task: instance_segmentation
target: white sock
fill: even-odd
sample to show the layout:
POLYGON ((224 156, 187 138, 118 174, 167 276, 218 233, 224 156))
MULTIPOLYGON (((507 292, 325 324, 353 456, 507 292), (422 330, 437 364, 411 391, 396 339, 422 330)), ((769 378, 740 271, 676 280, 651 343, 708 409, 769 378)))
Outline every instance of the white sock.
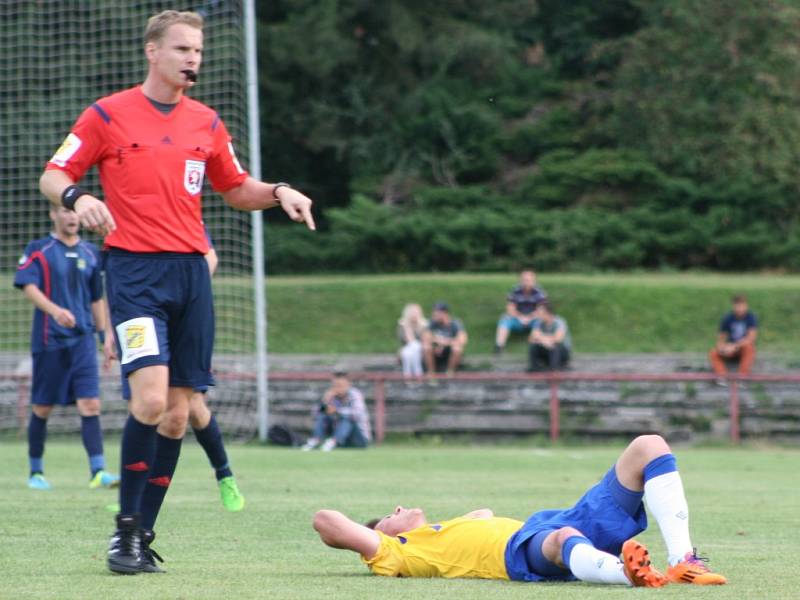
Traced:
POLYGON ((686 553, 692 551, 692 545, 689 532, 689 511, 680 476, 677 470, 655 477, 647 481, 644 486, 644 498, 651 514, 658 524, 668 551, 668 561, 670 565, 674 565, 683 560, 686 553))
POLYGON ((577 543, 571 551, 569 558, 569 568, 573 575, 582 581, 593 583, 631 585, 630 581, 625 574, 623 562, 617 557, 599 550, 587 543, 577 543))

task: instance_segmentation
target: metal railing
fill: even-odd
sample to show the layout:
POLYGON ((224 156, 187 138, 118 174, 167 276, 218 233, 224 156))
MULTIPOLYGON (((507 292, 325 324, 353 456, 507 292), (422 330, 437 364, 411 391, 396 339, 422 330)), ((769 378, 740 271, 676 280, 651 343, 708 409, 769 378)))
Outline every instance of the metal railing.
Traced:
MULTIPOLYGON (((675 373, 653 374, 564 372, 531 373, 479 372, 464 372, 448 377, 437 375, 433 378, 438 381, 473 382, 519 382, 542 383, 549 385, 549 436, 552 441, 558 440, 560 433, 561 410, 559 394, 559 386, 564 383, 575 382, 714 382, 721 378, 713 373, 675 373)), ((739 384, 743 382, 786 383, 800 383, 800 374, 730 374, 723 378, 726 382, 729 395, 728 409, 730 422, 730 440, 736 444, 741 440, 739 384)), ((374 408, 375 440, 378 444, 384 439, 386 418, 386 382, 409 381, 402 374, 395 372, 353 372, 348 374, 351 380, 372 382, 374 386, 374 408)), ((329 373, 311 372, 272 372, 270 376, 271 381, 324 381, 330 378, 329 373)))
MULTIPOLYGON (((549 438, 555 442, 560 436, 561 410, 559 392, 559 386, 565 383, 586 382, 713 382, 721 378, 713 373, 673 373, 653 374, 565 372, 530 373, 482 372, 463 372, 449 377, 437 375, 431 379, 441 382, 523 382, 534 384, 545 384, 549 386, 549 438)), ((760 383, 800 383, 800 374, 730 374, 725 377, 729 397, 728 412, 730 423, 729 437, 732 442, 737 443, 741 440, 740 423, 740 384, 745 382, 760 383)), ((386 383, 416 381, 407 379, 398 372, 367 371, 363 372, 350 372, 349 379, 373 383, 375 438, 376 443, 383 442, 386 430, 386 383)), ((17 417, 22 428, 27 419, 30 388, 30 374, 0 373, 0 380, 17 382, 17 417)), ((303 372, 283 371, 270 373, 270 382, 315 381, 326 381, 331 378, 328 372, 303 372)), ((256 373, 240 372, 222 372, 214 375, 219 381, 237 380, 256 381, 256 373)))

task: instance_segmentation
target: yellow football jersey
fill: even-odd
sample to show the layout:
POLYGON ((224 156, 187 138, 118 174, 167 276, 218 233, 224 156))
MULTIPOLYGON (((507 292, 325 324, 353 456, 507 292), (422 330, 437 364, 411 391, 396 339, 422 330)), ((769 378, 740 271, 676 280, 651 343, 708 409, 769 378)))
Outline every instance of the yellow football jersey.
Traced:
POLYGON ((501 517, 479 518, 460 517, 452 520, 429 524, 391 538, 378 531, 381 541, 377 554, 371 559, 362 558, 373 573, 385 576, 508 579, 504 557, 506 545, 510 537, 524 525, 521 521, 501 517))

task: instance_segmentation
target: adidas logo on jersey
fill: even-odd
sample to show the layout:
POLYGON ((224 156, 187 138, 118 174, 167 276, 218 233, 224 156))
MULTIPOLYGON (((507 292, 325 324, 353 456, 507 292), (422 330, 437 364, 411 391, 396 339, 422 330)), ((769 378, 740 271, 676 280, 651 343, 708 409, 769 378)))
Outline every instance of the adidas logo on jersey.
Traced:
POLYGON ((173 143, 171 139, 168 135, 165 135, 161 140, 161 144, 170 145, 174 144, 173 143))

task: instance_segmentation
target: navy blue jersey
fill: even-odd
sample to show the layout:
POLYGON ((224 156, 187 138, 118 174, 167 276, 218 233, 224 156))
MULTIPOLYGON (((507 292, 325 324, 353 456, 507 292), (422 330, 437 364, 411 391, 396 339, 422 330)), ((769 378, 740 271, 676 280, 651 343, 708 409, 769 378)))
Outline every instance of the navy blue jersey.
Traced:
POLYGON ((82 337, 96 330, 91 307, 91 303, 103 298, 101 268, 98 249, 94 244, 82 240, 73 246, 68 246, 52 235, 29 243, 20 259, 14 281, 15 287, 22 289, 29 284, 34 284, 54 303, 71 311, 77 321, 74 328, 62 327, 51 317, 38 309, 34 310, 31 344, 31 349, 33 353, 62 348, 78 343, 82 337))
POLYGON ((540 287, 536 286, 528 292, 518 285, 511 290, 507 297, 507 302, 513 303, 520 314, 528 315, 534 312, 538 306, 544 302, 547 298, 545 291, 540 287))
POLYGON ((758 322, 756 317, 752 312, 748 311, 742 318, 737 317, 735 313, 731 312, 726 315, 721 321, 719 331, 727 334, 728 343, 733 343, 737 342, 746 336, 750 330, 758 327, 758 322))

